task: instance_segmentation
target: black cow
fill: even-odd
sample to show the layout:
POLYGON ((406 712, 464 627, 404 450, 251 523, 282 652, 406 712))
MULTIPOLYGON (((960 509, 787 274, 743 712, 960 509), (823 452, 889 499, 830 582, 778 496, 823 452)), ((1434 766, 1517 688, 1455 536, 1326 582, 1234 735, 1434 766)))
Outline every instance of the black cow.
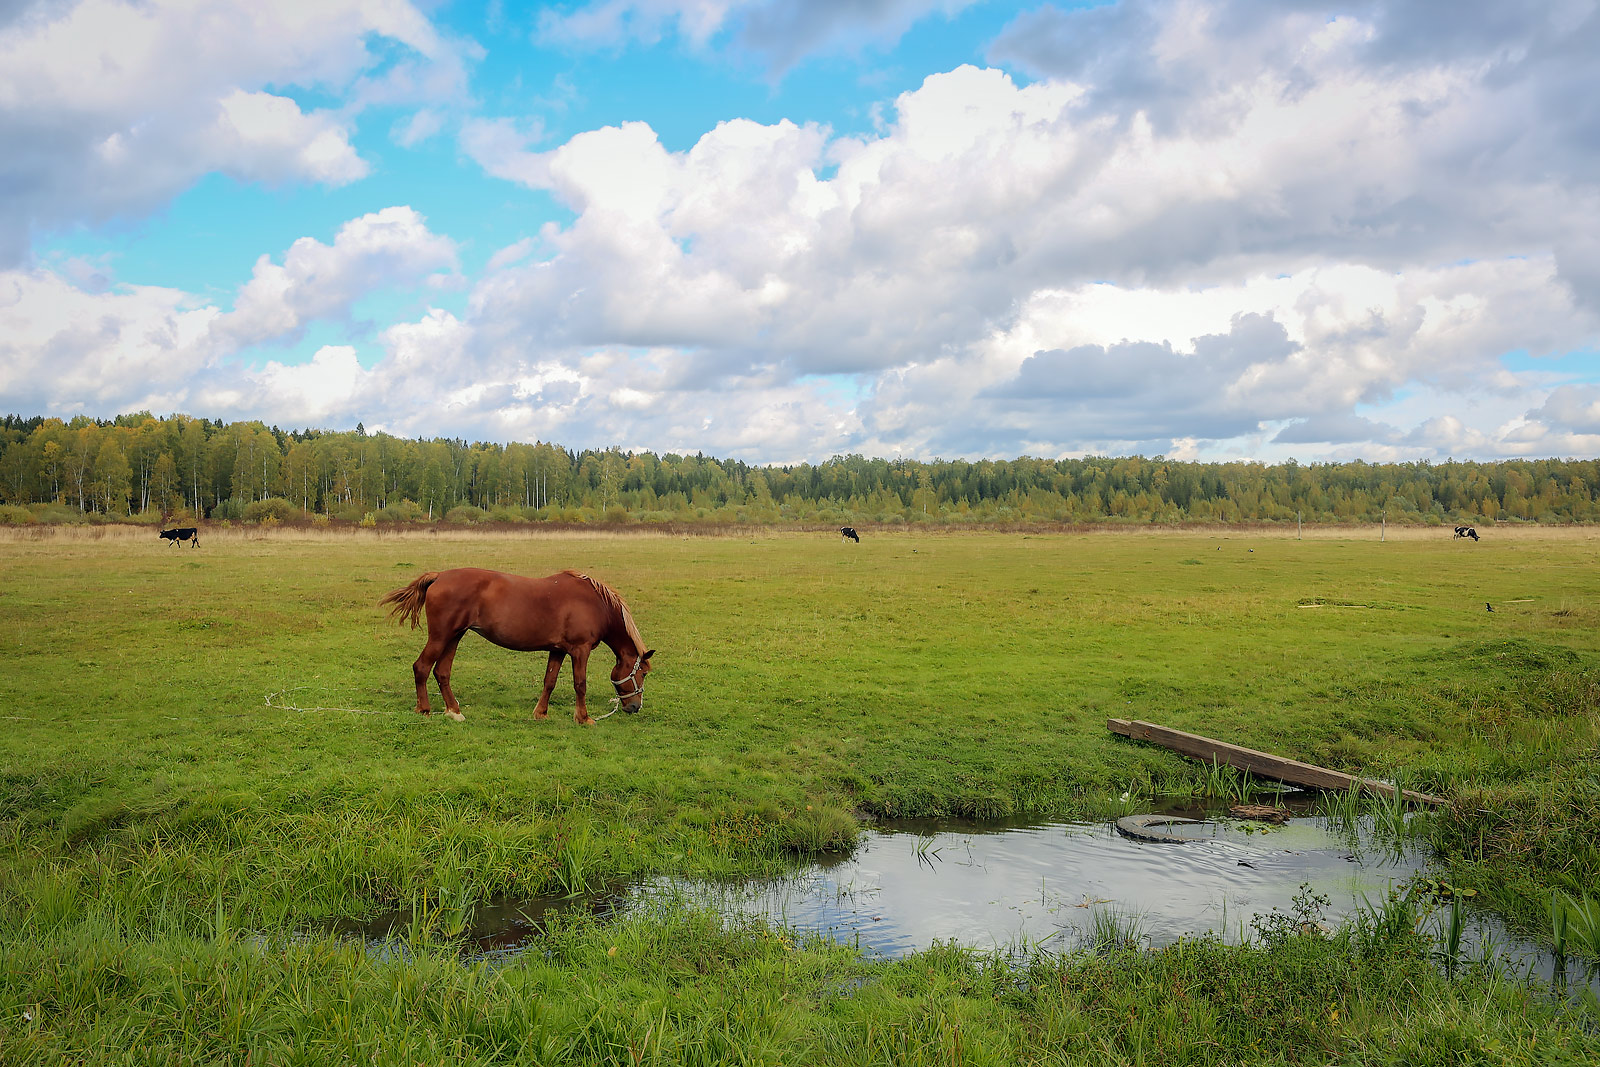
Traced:
POLYGON ((173 546, 182 541, 192 541, 192 547, 198 547, 198 528, 177 528, 159 531, 159 537, 168 540, 173 546))
POLYGON ((859 543, 860 539, 858 534, 854 528, 846 526, 840 528, 841 540, 850 540, 859 543))
POLYGON ((1456 526, 1454 536, 1458 538, 1465 537, 1469 537, 1476 542, 1479 538, 1474 528, 1463 526, 1456 526))

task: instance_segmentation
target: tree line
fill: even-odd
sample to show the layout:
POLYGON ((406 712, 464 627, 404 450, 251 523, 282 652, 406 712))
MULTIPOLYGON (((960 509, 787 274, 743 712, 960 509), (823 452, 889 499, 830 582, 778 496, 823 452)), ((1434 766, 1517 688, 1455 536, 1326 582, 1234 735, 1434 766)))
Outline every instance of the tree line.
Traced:
POLYGON ((181 414, 159 417, 141 411, 110 419, 7 416, 0 420, 0 522, 202 518, 218 521, 474 522, 953 523, 976 522, 1318 522, 1483 523, 1497 521, 1600 522, 1600 461, 1551 459, 1428 463, 1206 463, 1137 456, 1062 459, 892 461, 847 454, 814 464, 764 466, 694 454, 568 449, 554 443, 477 442, 448 438, 415 440, 365 431, 284 430, 255 421, 226 423, 181 414))

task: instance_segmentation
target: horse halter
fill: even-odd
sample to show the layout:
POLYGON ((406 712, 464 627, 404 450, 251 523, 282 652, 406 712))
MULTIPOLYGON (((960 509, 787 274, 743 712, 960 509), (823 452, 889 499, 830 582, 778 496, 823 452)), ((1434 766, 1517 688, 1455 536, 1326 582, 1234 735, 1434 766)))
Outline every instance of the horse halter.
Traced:
POLYGON ((641 655, 637 660, 632 670, 620 681, 613 680, 612 684, 616 690, 619 698, 626 698, 642 694, 643 684, 643 676, 639 673, 647 660, 641 655), (624 693, 620 689, 624 682, 632 682, 634 686, 632 692, 624 693))
POLYGON ((641 672, 647 662, 645 656, 641 655, 630 672, 621 681, 611 680, 618 695, 612 699, 612 709, 600 718, 608 717, 613 714, 623 705, 623 701, 629 698, 638 697, 641 707, 644 676, 641 672), (633 688, 631 692, 624 693, 621 687, 624 682, 632 682, 633 688))

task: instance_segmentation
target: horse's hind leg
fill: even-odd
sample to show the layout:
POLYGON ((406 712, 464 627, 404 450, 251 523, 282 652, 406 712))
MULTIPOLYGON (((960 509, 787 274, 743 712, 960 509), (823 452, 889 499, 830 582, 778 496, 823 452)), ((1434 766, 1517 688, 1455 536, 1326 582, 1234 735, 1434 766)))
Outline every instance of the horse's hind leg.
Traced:
POLYGON ((413 671, 416 688, 417 700, 416 710, 419 714, 427 715, 431 712, 427 687, 428 676, 439 654, 435 641, 431 637, 413 665, 413 671))
POLYGON ((438 683, 445 706, 447 716, 456 721, 465 720, 459 704, 450 686, 451 667, 463 633, 457 634, 448 640, 434 665, 433 674, 438 683))
POLYGON ((559 651, 551 651, 549 657, 544 677, 542 691, 535 708, 534 715, 535 719, 544 719, 548 717, 548 704, 557 680, 565 654, 559 651))
POLYGON ((430 627, 428 640, 412 667, 417 695, 417 713, 426 715, 431 713, 427 685, 427 680, 430 672, 435 672, 441 683, 441 694, 445 700, 447 712, 453 711, 459 715, 459 708, 447 686, 451 660, 462 633, 444 637, 430 627), (442 675, 436 672, 442 666, 442 675))

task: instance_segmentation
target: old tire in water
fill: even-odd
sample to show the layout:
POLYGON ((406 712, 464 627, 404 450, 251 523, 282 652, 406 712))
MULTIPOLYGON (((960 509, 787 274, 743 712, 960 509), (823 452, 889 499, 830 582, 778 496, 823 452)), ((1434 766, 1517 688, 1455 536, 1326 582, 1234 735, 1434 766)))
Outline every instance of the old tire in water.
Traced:
POLYGON ((1198 824, 1202 820, 1154 814, 1121 817, 1115 821, 1115 829, 1125 836, 1135 840, 1153 843, 1191 843, 1197 839, 1164 832, 1156 827, 1180 824, 1198 824))

